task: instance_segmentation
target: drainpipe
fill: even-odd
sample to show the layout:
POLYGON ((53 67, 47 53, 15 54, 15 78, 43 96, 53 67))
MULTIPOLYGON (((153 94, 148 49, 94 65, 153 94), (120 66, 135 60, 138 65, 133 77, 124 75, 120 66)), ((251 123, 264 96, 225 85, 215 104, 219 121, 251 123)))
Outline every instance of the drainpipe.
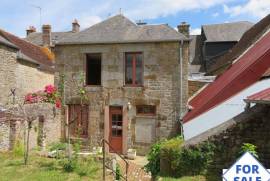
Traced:
POLYGON ((183 72, 182 74, 183 66, 182 62, 183 60, 183 40, 181 40, 180 47, 180 52, 179 50, 180 58, 180 81, 181 79, 180 84, 180 120, 179 118, 181 130, 181 134, 183 137, 183 131, 182 116, 183 116, 182 113, 183 96, 182 88, 183 86, 183 72))

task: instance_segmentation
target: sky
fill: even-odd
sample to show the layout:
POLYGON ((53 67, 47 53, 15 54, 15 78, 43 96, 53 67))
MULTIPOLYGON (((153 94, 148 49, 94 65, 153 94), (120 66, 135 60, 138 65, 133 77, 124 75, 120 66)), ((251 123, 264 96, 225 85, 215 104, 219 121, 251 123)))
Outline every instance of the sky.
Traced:
POLYGON ((265 16, 270 13, 270 0, 0 0, 0 28, 24 38, 26 34, 26 29, 30 26, 35 26, 39 32, 42 24, 50 24, 52 27, 52 31, 70 31, 72 20, 77 19, 82 29, 89 27, 111 16, 121 13, 135 22, 141 20, 149 24, 157 24, 166 23, 175 28, 179 24, 184 21, 191 25, 191 34, 199 34, 201 25, 240 21, 245 21, 256 22, 265 16), (40 12, 39 6, 41 9, 41 17, 40 12))

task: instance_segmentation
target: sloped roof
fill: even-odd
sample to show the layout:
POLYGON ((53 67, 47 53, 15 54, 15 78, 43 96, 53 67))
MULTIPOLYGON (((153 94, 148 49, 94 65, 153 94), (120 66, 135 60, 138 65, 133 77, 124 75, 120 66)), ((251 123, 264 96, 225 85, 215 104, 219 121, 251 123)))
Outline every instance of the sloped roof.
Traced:
POLYGON ((18 49, 18 47, 6 39, 2 36, 0 34, 0 44, 2 44, 12 48, 18 49))
MULTIPOLYGON (((36 45, 42 46, 43 45, 42 38, 42 33, 40 32, 35 32, 31 33, 24 39, 36 45)), ((73 33, 72 31, 68 32, 52 32, 51 35, 51 39, 56 41, 58 41, 69 35, 73 33)))
POLYGON ((220 24, 204 25, 203 24, 202 29, 206 37, 206 42, 215 42, 234 41, 239 41, 244 33, 250 28, 253 26, 253 23, 246 21, 239 21, 241 22, 226 23, 220 24))
POLYGON ((5 31, 0 29, 0 35, 13 44, 20 50, 19 55, 18 53, 19 58, 26 59, 31 61, 34 63, 36 63, 47 66, 53 66, 53 60, 50 60, 48 56, 42 51, 41 47, 38 46, 28 42, 20 38, 5 31))
POLYGON ((140 42, 153 42, 170 41, 174 41, 187 40, 187 38, 182 34, 178 32, 174 29, 165 24, 157 25, 138 25, 122 15, 116 15, 99 23, 94 25, 89 28, 77 33, 67 36, 60 40, 59 40, 57 44, 82 44, 105 43, 119 43, 140 42))
POLYGON ((205 72, 202 60, 203 60, 202 55, 202 46, 203 44, 201 35, 190 35, 190 42, 189 46, 190 54, 190 60, 189 73, 192 74, 192 73, 205 72))
POLYGON ((247 97, 246 101, 245 99, 246 102, 259 103, 270 103, 270 88, 268 88, 266 89, 261 91, 247 97))
POLYGON ((216 79, 213 83, 209 84, 206 88, 202 90, 199 94, 189 101, 189 105, 193 108, 184 116, 183 121, 187 122, 200 115, 204 113, 228 99, 241 91, 251 85, 260 80, 264 73, 269 69, 270 65, 270 32, 269 32, 257 42, 249 49, 226 71, 216 79))

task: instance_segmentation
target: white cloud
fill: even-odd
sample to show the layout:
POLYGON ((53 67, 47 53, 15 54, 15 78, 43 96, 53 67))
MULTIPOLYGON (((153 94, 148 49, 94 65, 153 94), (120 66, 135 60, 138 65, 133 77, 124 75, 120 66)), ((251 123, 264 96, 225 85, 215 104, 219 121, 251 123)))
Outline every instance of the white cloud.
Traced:
POLYGON ((241 15, 250 15, 256 18, 262 18, 268 14, 269 14, 270 10, 270 0, 248 0, 248 2, 247 3, 242 5, 230 6, 224 5, 224 12, 231 15, 233 17, 241 15))
POLYGON ((134 20, 145 19, 153 19, 177 14, 184 11, 203 10, 232 1, 237 1, 235 0, 128 0, 101 0, 97 1, 83 0, 49 0, 45 1, 39 0, 13 1, 15 0, 1 0, 5 3, 0 5, 0 24, 8 31, 12 32, 21 36, 25 36, 25 29, 30 25, 35 25, 40 31, 39 14, 38 9, 31 7, 30 3, 42 7, 42 24, 51 24, 53 31, 69 31, 71 28, 71 23, 76 17, 83 28, 85 28, 102 20, 108 17, 109 14, 113 15, 119 13, 119 9, 121 8, 124 15, 134 20), (9 23, 11 22, 18 22, 16 23, 9 23))
POLYGON ((193 35, 200 35, 201 33, 201 29, 199 28, 194 28, 196 29, 191 29, 190 34, 193 35))
POLYGON ((219 5, 232 0, 138 0, 140 1, 135 3, 133 8, 131 9, 125 10, 127 15, 133 18, 140 18, 145 19, 143 18, 151 19, 159 17, 165 17, 163 16, 173 15, 181 11, 199 10, 206 9, 210 8, 217 5, 219 5))
POLYGON ((211 15, 214 17, 218 17, 219 15, 219 13, 217 12, 211 15))

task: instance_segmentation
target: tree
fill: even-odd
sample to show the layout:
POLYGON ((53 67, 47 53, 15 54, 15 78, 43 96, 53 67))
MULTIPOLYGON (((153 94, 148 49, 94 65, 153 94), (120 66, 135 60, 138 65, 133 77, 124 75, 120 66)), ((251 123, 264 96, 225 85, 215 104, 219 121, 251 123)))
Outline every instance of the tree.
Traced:
POLYGON ((53 85, 47 85, 43 90, 31 93, 29 93, 25 96, 24 100, 18 99, 17 98, 16 102, 14 98, 12 104, 7 104, 6 107, 6 111, 9 115, 13 115, 21 118, 21 124, 24 125, 24 138, 23 136, 24 142, 24 162, 25 166, 28 162, 29 154, 29 152, 30 132, 32 128, 33 122, 37 119, 39 115, 34 113, 34 110, 38 110, 38 103, 46 103, 55 104, 56 107, 59 108, 61 107, 61 103, 60 99, 59 94, 56 89, 53 85))

